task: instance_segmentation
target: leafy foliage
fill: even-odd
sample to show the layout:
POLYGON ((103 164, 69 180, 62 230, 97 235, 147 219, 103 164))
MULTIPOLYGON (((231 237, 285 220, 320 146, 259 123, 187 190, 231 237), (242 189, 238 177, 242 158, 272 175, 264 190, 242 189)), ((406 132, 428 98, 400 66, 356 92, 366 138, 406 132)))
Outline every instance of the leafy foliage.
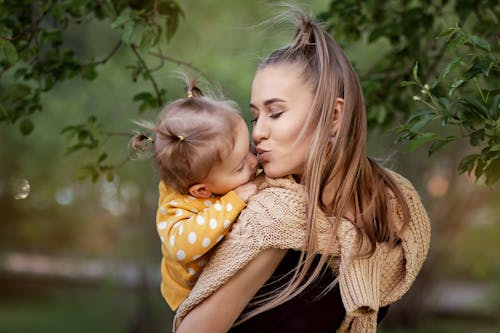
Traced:
POLYGON ((418 62, 413 68, 413 81, 402 83, 406 85, 414 85, 420 88, 420 94, 412 98, 424 107, 409 117, 407 124, 399 128, 400 141, 409 140, 408 150, 413 150, 430 141, 429 155, 431 155, 448 143, 463 138, 467 140, 472 147, 477 147, 482 150, 478 153, 470 154, 462 159, 458 167, 460 173, 473 171, 477 180, 484 174, 486 184, 491 185, 497 182, 500 177, 500 59, 492 52, 492 48, 488 42, 479 36, 469 34, 459 27, 447 29, 440 36, 447 37, 446 48, 454 57, 443 68, 431 85, 423 84, 418 75, 418 62), (433 131, 425 131, 435 122, 439 123, 441 127, 456 128, 458 134, 444 137, 433 131))
MULTIPOLYGON (((67 0, 35 1, 31 0, 17 1, 0 1, 0 79, 10 74, 14 79, 14 83, 8 84, 0 81, 0 121, 18 125, 22 135, 29 135, 35 128, 31 115, 35 112, 42 111, 41 96, 51 90, 59 83, 75 77, 91 81, 98 76, 97 67, 106 64, 120 50, 127 50, 135 56, 136 62, 126 67, 131 71, 131 81, 143 80, 151 83, 151 90, 139 92, 132 99, 139 104, 139 111, 159 108, 165 101, 166 90, 159 87, 154 78, 154 72, 161 69, 165 60, 161 48, 161 41, 168 42, 176 32, 180 19, 184 14, 178 3, 173 0, 142 1, 138 0, 117 1, 67 0), (76 51, 69 47, 64 32, 73 27, 93 20, 109 22, 109 29, 120 32, 115 44, 106 57, 100 60, 79 58, 76 51), (161 58, 161 65, 151 69, 143 56, 151 54, 154 49, 156 58, 161 58)), ((83 149, 99 149, 110 134, 102 130, 96 118, 92 116, 86 124, 79 124, 66 128, 62 131, 73 142, 66 152, 70 153, 83 149)), ((116 166, 109 165, 105 167, 98 163, 87 175, 95 181, 100 173, 113 171, 116 166)), ((87 165, 83 170, 91 170, 87 165)))
POLYGON ((320 15, 340 44, 348 44, 364 38, 368 45, 380 45, 381 39, 390 45, 384 57, 359 75, 364 89, 370 127, 388 128, 398 116, 407 124, 398 128, 399 141, 408 141, 408 150, 412 151, 429 142, 429 156, 447 144, 460 138, 466 138, 471 146, 481 149, 479 153, 466 156, 457 167, 460 173, 473 171, 477 179, 483 174, 488 185, 496 183, 500 176, 499 135, 500 131, 499 110, 499 38, 494 28, 498 26, 500 15, 500 4, 496 1, 421 1, 403 2, 390 0, 383 3, 372 1, 332 1, 328 10, 320 15), (447 23, 442 16, 455 17, 457 22, 467 23, 467 32, 458 26, 443 30, 447 23), (437 122, 441 125, 439 132, 446 133, 457 128, 461 131, 458 135, 442 135, 426 129, 437 122), (417 86, 421 93, 416 96, 414 90, 406 86, 417 86))
MULTIPOLYGON (((500 4, 492 0, 471 1, 425 0, 406 2, 391 0, 386 2, 345 0, 331 1, 328 9, 319 15, 340 44, 347 47, 360 41, 367 47, 381 47, 383 55, 368 68, 359 72, 365 95, 370 128, 388 129, 397 118, 407 124, 399 128, 400 141, 408 141, 408 151, 430 143, 429 153, 433 154, 447 144, 460 138, 466 138, 470 146, 481 150, 465 157, 459 165, 459 172, 473 172, 478 177, 485 174, 486 184, 497 183, 500 158, 498 154, 498 30, 500 4), (443 30, 458 21, 465 28, 454 27, 446 30, 437 38, 443 30), (438 133, 428 129, 438 122, 442 127, 438 133), (445 134, 456 128, 460 128, 460 134, 445 134), (416 96, 413 87, 418 87, 420 94, 416 96)), ((42 111, 41 97, 61 82, 76 77, 92 82, 99 74, 97 68, 106 64, 120 51, 132 54, 135 61, 124 68, 130 73, 131 83, 140 80, 150 83, 150 90, 139 91, 131 97, 140 112, 157 108, 165 102, 166 91, 156 83, 155 74, 166 62, 187 66, 203 75, 203 73, 189 63, 164 54, 161 48, 162 42, 168 42, 176 32, 184 13, 176 0, 54 0, 46 1, 24 0, 20 1, 4 0, 0 2, 0 105, 0 121, 18 125, 22 134, 27 135, 34 131, 33 113, 42 111), (82 58, 65 39, 65 30, 93 20, 105 22, 110 31, 118 32, 115 44, 110 47, 108 55, 99 60, 82 58), (150 66, 150 56, 161 61, 159 66, 150 66), (7 84, 2 79, 7 76, 14 79, 13 84, 7 84)), ((104 164, 102 147, 110 136, 126 134, 108 132, 93 116, 88 122, 71 126, 62 131, 70 140, 68 153, 86 149, 97 151, 97 162, 84 166, 85 175, 93 179, 114 172, 120 164, 104 164)))

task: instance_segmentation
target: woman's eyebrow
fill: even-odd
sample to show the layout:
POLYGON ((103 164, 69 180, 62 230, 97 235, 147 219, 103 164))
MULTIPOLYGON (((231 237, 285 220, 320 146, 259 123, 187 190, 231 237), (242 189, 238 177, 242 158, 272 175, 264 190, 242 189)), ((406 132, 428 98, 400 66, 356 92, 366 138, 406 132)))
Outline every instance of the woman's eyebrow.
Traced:
MULTIPOLYGON (((266 106, 267 106, 274 103, 281 102, 286 102, 286 101, 280 98, 272 98, 263 102, 263 105, 266 106)), ((250 108, 258 109, 254 104, 250 103, 250 108)))

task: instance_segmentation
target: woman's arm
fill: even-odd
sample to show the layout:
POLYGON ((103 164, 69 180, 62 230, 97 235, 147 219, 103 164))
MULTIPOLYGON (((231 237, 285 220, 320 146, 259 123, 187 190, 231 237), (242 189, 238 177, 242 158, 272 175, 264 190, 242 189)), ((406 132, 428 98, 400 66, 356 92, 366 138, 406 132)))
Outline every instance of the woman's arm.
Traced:
POLYGON ((287 250, 277 249, 267 249, 262 252, 249 263, 213 294, 190 312, 181 323, 178 328, 177 333, 188 333, 192 332, 213 333, 227 332, 256 293, 270 277, 285 255, 287 250))

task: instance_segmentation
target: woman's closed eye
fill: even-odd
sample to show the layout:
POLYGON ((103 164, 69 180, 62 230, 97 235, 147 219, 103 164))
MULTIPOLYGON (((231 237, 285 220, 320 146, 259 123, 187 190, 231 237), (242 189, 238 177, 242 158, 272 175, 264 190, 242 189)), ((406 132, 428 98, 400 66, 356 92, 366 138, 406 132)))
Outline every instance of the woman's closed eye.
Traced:
POLYGON ((274 111, 276 112, 271 112, 269 115, 270 118, 275 119, 280 117, 284 112, 285 111, 274 111))

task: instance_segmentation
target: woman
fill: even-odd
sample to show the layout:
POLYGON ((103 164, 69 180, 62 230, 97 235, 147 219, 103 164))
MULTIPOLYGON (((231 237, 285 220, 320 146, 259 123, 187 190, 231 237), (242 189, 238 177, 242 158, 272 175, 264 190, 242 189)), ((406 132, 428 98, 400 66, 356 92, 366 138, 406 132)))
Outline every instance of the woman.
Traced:
POLYGON ((319 25, 298 11, 298 29, 292 44, 271 53, 260 66, 253 81, 250 107, 254 118, 253 138, 267 179, 259 187, 260 191, 249 203, 231 232, 213 255, 189 297, 179 308, 175 324, 179 332, 225 332, 238 320, 244 323, 233 330, 249 325, 255 331, 300 331, 308 328, 316 332, 331 332, 337 330, 348 332, 375 332, 379 309, 399 299, 412 284, 426 257, 429 244, 430 228, 428 218, 417 194, 409 182, 397 174, 383 168, 366 156, 366 120, 363 97, 356 74, 339 46, 319 25), (287 266, 290 274, 273 280, 273 284, 259 292, 252 305, 243 311, 251 299, 280 264, 287 266), (273 312, 286 318, 272 328, 265 314, 273 312), (311 329, 319 320, 320 326, 311 329))

